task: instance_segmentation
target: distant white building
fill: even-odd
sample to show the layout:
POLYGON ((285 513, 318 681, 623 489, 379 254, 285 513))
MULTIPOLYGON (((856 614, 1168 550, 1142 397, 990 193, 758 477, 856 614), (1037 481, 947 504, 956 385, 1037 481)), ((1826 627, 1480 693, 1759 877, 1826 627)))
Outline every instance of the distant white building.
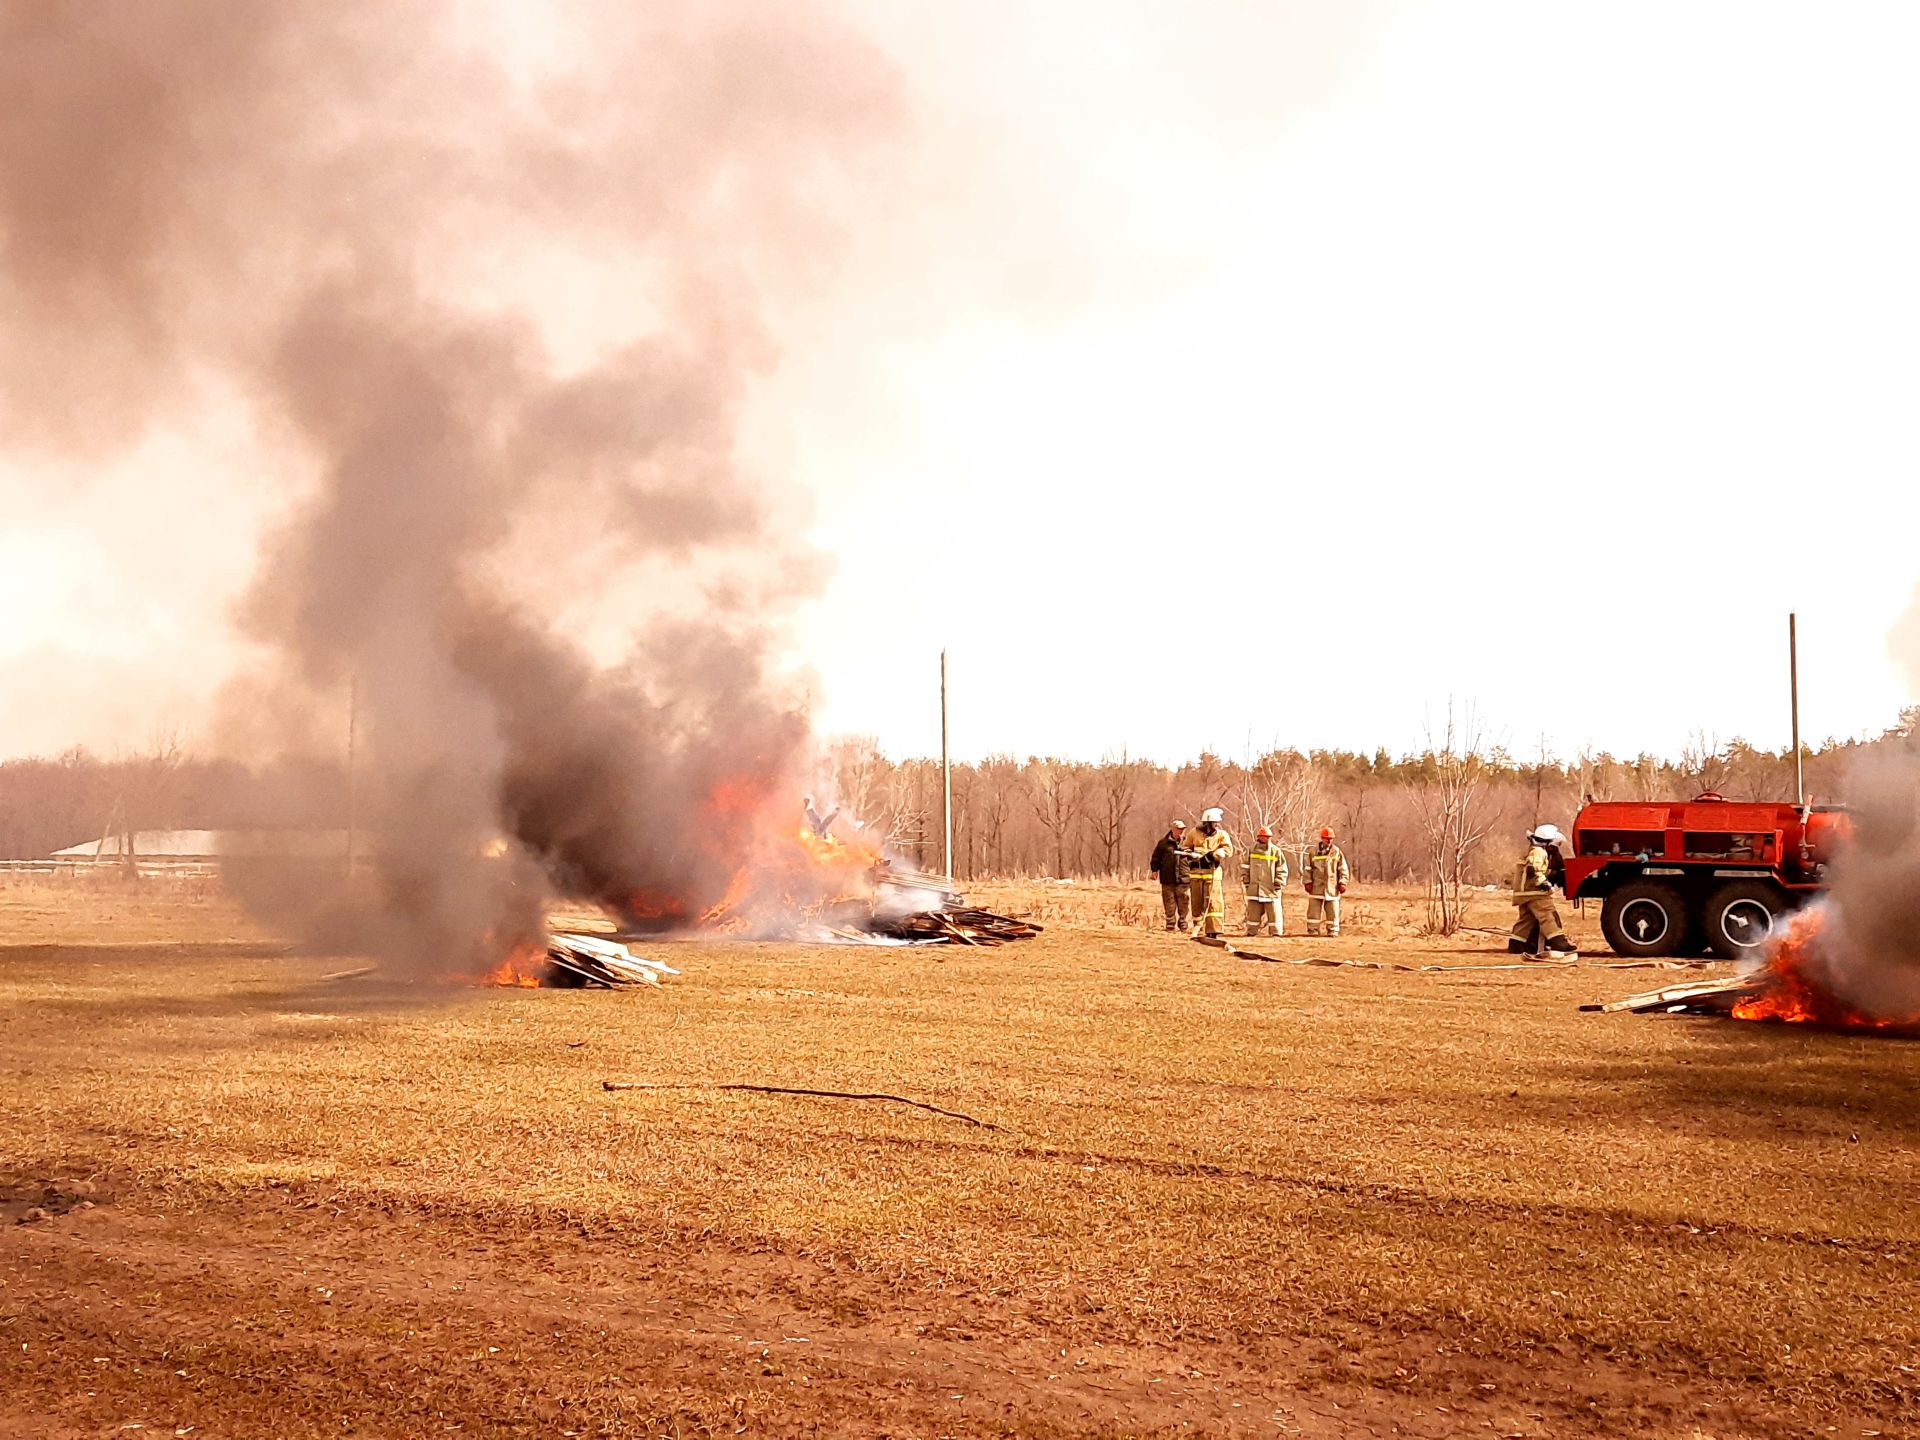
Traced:
MULTIPOLYGON (((235 858, 342 859, 347 855, 347 830, 154 830, 133 832, 130 849, 134 859, 211 862, 235 858)), ((52 852, 51 860, 76 861, 124 858, 124 836, 115 834, 52 852)), ((353 848, 358 855, 367 852, 370 836, 356 834, 353 848)))

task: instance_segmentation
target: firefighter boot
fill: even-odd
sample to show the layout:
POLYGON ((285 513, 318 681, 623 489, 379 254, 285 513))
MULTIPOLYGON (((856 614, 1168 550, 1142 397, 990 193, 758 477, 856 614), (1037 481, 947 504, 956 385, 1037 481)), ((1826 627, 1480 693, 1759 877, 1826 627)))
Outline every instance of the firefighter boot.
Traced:
POLYGON ((1550 937, 1546 942, 1547 950, 1559 955, 1572 955, 1577 953, 1575 946, 1565 934, 1561 933, 1550 937))

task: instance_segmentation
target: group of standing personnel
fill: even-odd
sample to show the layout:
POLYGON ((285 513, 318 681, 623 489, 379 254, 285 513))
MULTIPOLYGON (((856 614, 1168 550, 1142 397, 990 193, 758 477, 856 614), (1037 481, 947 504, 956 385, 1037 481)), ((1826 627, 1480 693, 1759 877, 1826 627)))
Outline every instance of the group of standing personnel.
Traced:
MULTIPOLYGON (((1219 937, 1224 931, 1226 869, 1236 853, 1221 808, 1203 810, 1200 826, 1190 834, 1183 819, 1174 819, 1152 853, 1149 867, 1161 885, 1166 930, 1202 938, 1219 937)), ((1528 849, 1516 870, 1511 897, 1518 913, 1507 945, 1510 951, 1536 957, 1574 955, 1575 949, 1564 928, 1554 896, 1565 887, 1565 863, 1559 849, 1565 838, 1555 825, 1542 823, 1527 835, 1528 849)), ((1282 899, 1290 872, 1287 858, 1268 827, 1261 826, 1240 868, 1245 890, 1245 935, 1285 935, 1282 899)), ((1341 901, 1352 875, 1330 827, 1320 829, 1317 847, 1304 856, 1303 875, 1307 899, 1306 935, 1339 935, 1341 901)))
MULTIPOLYGON (((1199 828, 1190 834, 1183 819, 1175 819, 1152 853, 1149 867, 1160 883, 1167 932, 1185 931, 1196 938, 1220 936, 1224 932, 1226 868, 1235 856, 1232 838, 1225 828, 1223 811, 1216 807, 1203 811, 1199 828)), ((1262 826, 1240 868, 1246 895, 1245 935, 1285 935, 1282 899, 1290 873, 1287 857, 1267 827, 1262 826)), ((1329 827, 1321 829, 1317 847, 1304 856, 1303 876, 1307 897, 1307 935, 1338 935, 1340 930, 1340 902, 1352 875, 1329 827)))

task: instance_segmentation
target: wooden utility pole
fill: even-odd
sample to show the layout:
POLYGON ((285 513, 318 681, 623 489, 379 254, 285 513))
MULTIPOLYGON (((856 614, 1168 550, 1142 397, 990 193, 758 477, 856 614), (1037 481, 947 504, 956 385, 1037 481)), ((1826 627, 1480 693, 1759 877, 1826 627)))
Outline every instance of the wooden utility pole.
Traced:
POLYGON ((942 774, 943 778, 944 859, 945 876, 950 882, 953 878, 953 842, 952 787, 949 745, 947 651, 943 648, 940 659, 941 733, 942 774))
POLYGON ((354 869, 357 814, 356 766, 357 675, 352 674, 349 681, 349 701, 347 723, 346 769, 345 879, 351 884, 354 869))
POLYGON ((1790 697, 1792 712, 1792 738, 1796 775, 1796 803, 1802 807, 1806 804, 1804 781, 1803 756, 1800 733, 1798 702, 1797 659, 1797 613, 1790 611, 1789 622, 1790 673, 1790 697))

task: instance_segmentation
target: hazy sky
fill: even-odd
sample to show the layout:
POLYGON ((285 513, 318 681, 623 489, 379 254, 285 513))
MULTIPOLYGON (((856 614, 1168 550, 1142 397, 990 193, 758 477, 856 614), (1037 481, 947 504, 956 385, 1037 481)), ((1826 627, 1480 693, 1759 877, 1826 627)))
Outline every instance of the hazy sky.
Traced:
MULTIPOLYGON (((896 754, 937 746, 937 652, 951 648, 959 754, 1130 751, 1162 759, 1281 745, 1416 748, 1451 696, 1515 749, 1676 751, 1692 730, 1785 743, 1785 612, 1801 612, 1804 727, 1814 736, 1879 730, 1913 697, 1887 639, 1920 578, 1912 483, 1920 472, 1920 206, 1911 171, 1920 124, 1920 10, 1907 3, 1409 4, 869 4, 847 8, 898 66, 909 102, 903 178, 858 216, 832 273, 775 309, 783 362, 758 388, 741 445, 754 466, 811 496, 811 535, 835 569, 793 632, 793 664, 815 674, 823 730, 871 732, 896 754)), ((156 725, 198 728, 207 699, 237 663, 226 614, 253 570, 253 540, 289 498, 245 416, 218 406, 127 456, 0 467, 0 754, 138 745, 156 725)), ((582 598, 583 623, 617 634, 618 600, 582 598)))

